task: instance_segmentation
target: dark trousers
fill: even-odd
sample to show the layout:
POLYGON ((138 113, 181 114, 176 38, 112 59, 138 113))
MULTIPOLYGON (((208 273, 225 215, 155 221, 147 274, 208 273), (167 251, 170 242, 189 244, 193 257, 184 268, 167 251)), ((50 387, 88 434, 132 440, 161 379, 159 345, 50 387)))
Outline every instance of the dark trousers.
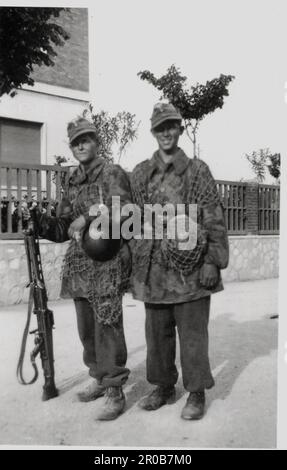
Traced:
POLYGON ((122 319, 116 324, 111 326, 102 324, 97 321, 95 313, 90 303, 84 298, 74 299, 77 316, 77 321, 79 336, 84 348, 83 355, 83 359, 89 370, 89 374, 105 387, 120 386, 126 382, 130 371, 125 367, 127 358, 127 351, 123 328, 122 319))
POLYGON ((146 331, 147 353, 147 380, 154 385, 163 386, 173 386, 177 382, 178 376, 178 372, 175 364, 176 350, 176 326, 178 331, 180 348, 180 357, 184 388, 190 392, 202 391, 211 387, 215 384, 211 373, 208 355, 208 327, 210 303, 210 297, 205 297, 195 301, 178 304, 145 304, 146 310, 146 331))

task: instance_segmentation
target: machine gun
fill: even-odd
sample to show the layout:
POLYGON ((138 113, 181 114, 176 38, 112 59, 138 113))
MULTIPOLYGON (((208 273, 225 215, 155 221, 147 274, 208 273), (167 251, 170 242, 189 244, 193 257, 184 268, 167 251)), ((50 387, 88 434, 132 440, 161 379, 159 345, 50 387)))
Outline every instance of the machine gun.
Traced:
POLYGON ((42 400, 45 401, 55 397, 58 395, 54 380, 54 368, 53 341, 52 332, 54 324, 53 313, 47 306, 47 294, 43 274, 40 253, 38 235, 36 229, 35 217, 32 213, 27 230, 24 231, 24 241, 28 265, 29 281, 27 287, 30 288, 27 320, 23 335, 20 355, 17 367, 17 377, 19 382, 24 385, 32 384, 38 379, 38 370, 36 362, 36 356, 40 353, 41 360, 44 376, 44 380, 42 400), (23 374, 23 367, 27 338, 29 331, 32 309, 37 318, 37 328, 29 333, 34 335, 34 342, 35 346, 30 355, 31 363, 34 370, 34 376, 29 382, 25 381, 23 374))

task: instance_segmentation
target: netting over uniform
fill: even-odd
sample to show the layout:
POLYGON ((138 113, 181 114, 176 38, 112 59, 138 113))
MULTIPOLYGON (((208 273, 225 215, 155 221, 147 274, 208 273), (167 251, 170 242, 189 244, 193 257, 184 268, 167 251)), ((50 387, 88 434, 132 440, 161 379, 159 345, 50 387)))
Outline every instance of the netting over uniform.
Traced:
MULTIPOLYGON (((163 256, 163 261, 167 267, 180 271, 183 275, 190 274, 197 265, 203 262, 203 257, 206 251, 208 243, 208 212, 220 203, 220 200, 215 182, 207 165, 202 161, 198 159, 191 159, 183 176, 184 180, 183 188, 181 196, 182 201, 188 207, 189 204, 197 204, 197 244, 193 249, 185 250, 178 249, 178 241, 164 238, 161 243, 161 249, 163 256), (203 219, 203 210, 204 209, 205 216, 203 219)), ((140 206, 143 212, 144 204, 150 204, 148 193, 149 174, 151 170, 150 161, 148 160, 137 166, 131 177, 131 188, 134 201, 140 206)), ((136 254, 137 264, 144 264, 150 262, 153 255, 154 240, 141 240, 137 242, 137 249, 141 252, 136 254)))

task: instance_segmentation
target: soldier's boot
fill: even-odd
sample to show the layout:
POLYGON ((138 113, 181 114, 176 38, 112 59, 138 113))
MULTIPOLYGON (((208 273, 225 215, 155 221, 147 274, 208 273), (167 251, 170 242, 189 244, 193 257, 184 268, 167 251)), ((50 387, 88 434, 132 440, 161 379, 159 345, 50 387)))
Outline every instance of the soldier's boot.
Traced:
POLYGON ((197 420, 202 418, 204 414, 205 404, 205 395, 204 391, 199 391, 201 392, 192 392, 190 393, 185 406, 184 407, 181 414, 181 417, 186 420, 197 420))
POLYGON ((112 387, 108 387, 105 394, 106 400, 96 419, 105 421, 110 420, 114 420, 124 411, 126 400, 121 386, 114 386, 112 387))
POLYGON ((82 391, 77 394, 79 401, 83 402, 87 402, 95 400, 99 398, 100 397, 104 396, 106 389, 105 387, 99 384, 97 380, 93 380, 93 382, 88 385, 85 390, 82 391))
POLYGON ((139 404, 141 408, 149 411, 156 410, 162 406, 166 404, 171 404, 175 402, 175 386, 162 387, 164 386, 158 386, 146 397, 141 400, 139 404))

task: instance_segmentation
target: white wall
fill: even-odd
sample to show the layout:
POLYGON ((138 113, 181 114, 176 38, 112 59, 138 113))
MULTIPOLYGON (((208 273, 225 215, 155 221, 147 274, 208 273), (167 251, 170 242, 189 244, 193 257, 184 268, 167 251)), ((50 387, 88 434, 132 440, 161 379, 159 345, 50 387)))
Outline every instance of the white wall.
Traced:
POLYGON ((67 131, 67 123, 82 113, 89 100, 89 93, 81 93, 70 90, 70 94, 73 98, 59 95, 62 94, 61 89, 45 85, 41 85, 41 92, 26 90, 19 90, 14 98, 4 95, 0 100, 0 117, 43 123, 41 139, 41 164, 55 164, 54 155, 63 155, 67 157, 71 157, 71 153, 68 146, 67 131))

